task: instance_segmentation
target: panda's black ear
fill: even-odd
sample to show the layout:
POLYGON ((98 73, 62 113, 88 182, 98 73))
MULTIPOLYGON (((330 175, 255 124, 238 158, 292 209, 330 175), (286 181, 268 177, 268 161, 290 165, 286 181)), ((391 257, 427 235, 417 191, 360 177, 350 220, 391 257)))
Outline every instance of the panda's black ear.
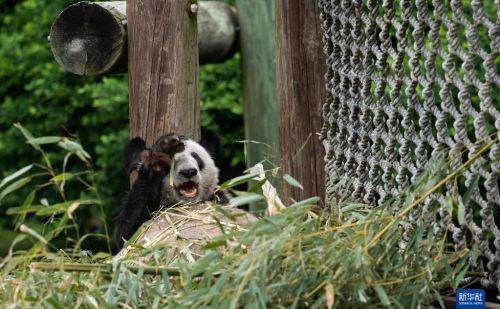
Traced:
POLYGON ((122 157, 124 166, 127 172, 130 173, 138 168, 139 164, 141 161, 141 153, 147 148, 143 139, 139 137, 135 137, 126 144, 123 150, 122 157))
POLYGON ((202 136, 201 141, 198 143, 203 146, 211 156, 217 166, 220 166, 220 163, 222 159, 222 147, 221 140, 218 134, 216 134, 214 130, 206 129, 202 131, 202 136))

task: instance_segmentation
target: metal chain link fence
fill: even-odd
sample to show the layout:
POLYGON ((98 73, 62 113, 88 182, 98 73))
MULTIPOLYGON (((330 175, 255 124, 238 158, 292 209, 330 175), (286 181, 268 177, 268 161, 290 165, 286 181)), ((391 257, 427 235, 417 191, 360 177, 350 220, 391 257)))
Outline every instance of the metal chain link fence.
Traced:
MULTIPOLYGON (((467 231, 472 231, 478 240, 481 251, 487 262, 489 277, 482 280, 485 285, 494 284, 500 289, 500 217, 495 220, 494 211, 500 216, 500 145, 498 141, 500 125, 500 16, 500 4, 498 0, 383 0, 319 0, 328 70, 326 77, 328 97, 323 109, 324 123, 321 134, 326 150, 326 181, 327 197, 331 202, 335 197, 334 186, 341 181, 351 182, 351 198, 372 205, 378 205, 407 188, 426 167, 431 157, 444 151, 460 165, 479 151, 481 143, 498 140, 481 159, 472 164, 455 184, 460 189, 478 183, 465 205, 465 219, 462 225, 455 223, 450 227, 457 250, 466 246, 467 231)), ((458 199, 464 190, 446 192, 458 199)), ((422 221, 417 211, 411 219, 417 223, 422 221)))

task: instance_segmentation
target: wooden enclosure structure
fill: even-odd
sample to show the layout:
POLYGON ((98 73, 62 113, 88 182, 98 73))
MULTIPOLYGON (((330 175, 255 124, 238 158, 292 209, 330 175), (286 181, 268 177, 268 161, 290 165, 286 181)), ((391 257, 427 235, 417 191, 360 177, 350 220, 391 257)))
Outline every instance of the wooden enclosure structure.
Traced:
POLYGON ((129 107, 131 136, 142 136, 149 145, 162 134, 173 131, 196 139, 200 136, 198 73, 199 63, 224 61, 237 50, 239 33, 242 63, 246 139, 259 142, 247 144, 249 166, 267 158, 272 165, 281 165, 283 173, 290 174, 302 184, 305 189, 282 185, 287 199, 299 200, 313 196, 324 197, 324 151, 317 137, 321 127, 321 107, 325 97, 324 80, 324 58, 321 45, 319 13, 315 3, 307 0, 289 1, 256 0, 252 1, 238 0, 239 16, 227 5, 216 1, 168 0, 163 1, 145 0, 129 0, 125 2, 77 3, 60 14, 51 28, 50 41, 56 60, 71 72, 90 75, 129 71, 129 107), (241 32, 237 20, 241 20, 241 32))
POLYGON ((148 1, 128 0, 127 5, 128 27, 129 79, 129 100, 130 132, 131 136, 142 136, 149 146, 158 138, 167 132, 177 132, 195 139, 200 137, 198 78, 198 37, 196 15, 191 10, 191 0, 161 1, 148 1))
POLYGON ((300 200, 314 196, 320 196, 323 202, 325 196, 324 181, 324 148, 320 143, 317 133, 321 131, 322 121, 322 106, 326 97, 326 88, 324 87, 325 59, 322 48, 322 41, 321 22, 319 18, 319 10, 316 1, 304 0, 291 1, 287 0, 277 0, 276 5, 276 34, 277 56, 277 90, 278 96, 281 156, 281 165, 283 172, 292 175, 303 185, 304 191, 286 184, 283 190, 286 198, 292 197, 296 200, 300 200))

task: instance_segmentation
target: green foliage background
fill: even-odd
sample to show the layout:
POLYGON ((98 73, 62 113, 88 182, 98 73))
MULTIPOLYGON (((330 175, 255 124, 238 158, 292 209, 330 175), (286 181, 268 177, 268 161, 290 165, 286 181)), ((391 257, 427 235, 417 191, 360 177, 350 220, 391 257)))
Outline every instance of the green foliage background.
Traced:
MULTIPOLYGON (((120 158, 121 150, 128 138, 128 88, 126 75, 98 77, 80 77, 64 71, 54 60, 47 39, 51 24, 59 12, 76 1, 26 0, 20 1, 0 0, 0 179, 24 166, 39 160, 39 156, 26 144, 19 131, 13 127, 13 123, 19 122, 37 136, 56 135, 76 135, 91 155, 97 172, 97 183, 105 208, 108 221, 116 214, 127 186, 128 181, 122 167, 120 158)), ((221 168, 223 180, 240 174, 244 167, 243 145, 237 142, 243 138, 241 90, 238 54, 232 59, 222 64, 204 65, 200 71, 202 126, 213 128, 223 137, 225 162, 221 168)), ((21 205, 23 194, 16 194, 0 204, 0 256, 4 255, 16 233, 13 229, 13 218, 5 214, 6 208, 21 205)), ((102 232, 102 226, 93 210, 89 209, 85 221, 80 224, 88 230, 83 232, 102 232)), ((80 188, 67 188, 69 195, 86 195, 80 188)), ((54 163, 61 163, 63 158, 55 152, 50 155, 54 163)), ((43 223, 34 221, 32 225, 43 228, 43 223)), ((95 249, 103 245, 97 243, 95 249)))

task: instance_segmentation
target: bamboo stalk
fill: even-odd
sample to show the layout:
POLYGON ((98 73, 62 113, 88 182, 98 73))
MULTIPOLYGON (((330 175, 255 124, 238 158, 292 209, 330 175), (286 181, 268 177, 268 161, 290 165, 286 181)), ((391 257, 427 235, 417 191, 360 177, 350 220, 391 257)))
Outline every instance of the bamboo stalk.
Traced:
MULTIPOLYGON (((46 263, 34 262, 29 265, 29 268, 33 270, 59 270, 71 272, 90 272, 94 271, 109 272, 113 272, 113 266, 110 264, 100 264, 78 263, 46 263)), ((135 273, 137 273, 142 270, 144 274, 159 275, 163 274, 165 272, 171 276, 179 276, 180 274, 179 268, 175 267, 164 267, 144 266, 140 266, 126 265, 127 269, 135 273)))

